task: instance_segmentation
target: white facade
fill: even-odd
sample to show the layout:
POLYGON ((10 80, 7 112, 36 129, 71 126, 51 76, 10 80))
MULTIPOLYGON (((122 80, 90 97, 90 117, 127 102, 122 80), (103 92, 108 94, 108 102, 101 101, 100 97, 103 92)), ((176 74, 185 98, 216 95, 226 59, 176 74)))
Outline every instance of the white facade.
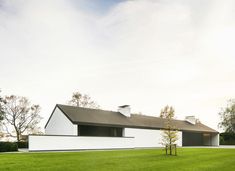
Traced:
MULTIPOLYGON (((54 135, 40 135, 42 136, 30 135, 29 138, 29 151, 36 151, 57 150, 73 150, 96 149, 113 149, 136 148, 141 148, 162 147, 161 142, 161 130, 142 129, 130 128, 124 128, 125 137, 96 137, 76 136, 54 135)), ((182 146, 182 132, 178 132, 179 139, 177 143, 178 146, 182 146)))
POLYGON ((45 134, 50 135, 77 135, 77 125, 73 124, 62 112, 57 106, 53 113, 45 129, 45 134))
MULTIPOLYGON (((55 150, 72 150, 95 149, 104 149, 137 148, 158 147, 162 147, 162 130, 151 129, 129 128, 123 128, 123 137, 104 137, 92 136, 94 137, 88 136, 77 136, 78 126, 72 123, 60 109, 56 107, 48 123, 45 128, 46 135, 38 136, 29 135, 29 150, 32 151, 55 150)), ((205 145, 210 145, 215 146, 219 145, 219 134, 209 134, 208 141, 205 138, 205 145)), ((181 147, 183 138, 182 135, 182 131, 178 131, 178 139, 176 144, 181 147)))
POLYGON ((95 149, 119 149, 130 148, 134 148, 134 138, 132 137, 91 137, 71 136, 49 136, 51 135, 46 136, 42 136, 30 135, 29 138, 29 151, 36 151, 57 150, 74 150, 95 149))
POLYGON ((211 145, 214 146, 219 146, 219 134, 214 134, 213 136, 212 134, 211 145))
MULTIPOLYGON (((162 147, 162 143, 161 145, 162 139, 162 131, 160 130, 147 129, 129 128, 125 128, 124 131, 124 135, 127 136, 133 136, 134 138, 134 147, 138 148, 139 147, 162 147)), ((178 138, 179 138, 177 142, 175 143, 179 146, 182 146, 182 132, 180 131, 178 131, 178 138)))

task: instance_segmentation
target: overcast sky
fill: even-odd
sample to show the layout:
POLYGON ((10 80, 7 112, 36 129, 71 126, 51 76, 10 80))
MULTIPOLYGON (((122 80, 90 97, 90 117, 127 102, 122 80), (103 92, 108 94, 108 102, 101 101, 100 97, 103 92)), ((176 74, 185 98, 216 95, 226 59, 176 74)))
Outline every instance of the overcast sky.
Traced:
POLYGON ((45 1, 37 0, 0 0, 0 87, 3 95, 15 94, 28 97, 33 103, 40 104, 42 108, 41 114, 44 118, 42 124, 44 126, 56 103, 66 104, 75 90, 87 93, 100 104, 103 109, 116 110, 118 105, 130 104, 133 112, 141 112, 147 115, 159 116, 160 110, 167 104, 175 107, 177 119, 183 119, 187 115, 194 115, 204 123, 216 129, 219 121, 218 111, 225 106, 228 99, 235 98, 235 0, 134 0, 130 1, 118 0, 107 1, 103 0, 49 0, 45 1))

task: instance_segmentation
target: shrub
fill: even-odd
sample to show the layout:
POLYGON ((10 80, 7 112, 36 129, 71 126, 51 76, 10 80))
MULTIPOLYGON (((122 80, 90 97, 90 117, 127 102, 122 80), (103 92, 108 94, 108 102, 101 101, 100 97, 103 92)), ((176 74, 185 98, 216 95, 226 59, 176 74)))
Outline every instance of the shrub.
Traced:
POLYGON ((235 133, 228 133, 224 132, 226 133, 221 133, 220 136, 220 144, 223 145, 235 145, 235 133))
POLYGON ((28 148, 28 141, 19 141, 21 142, 17 142, 18 148, 28 148))
POLYGON ((0 152, 7 152, 14 151, 18 151, 18 147, 16 142, 0 142, 0 152))
POLYGON ((220 135, 220 141, 219 139, 220 145, 224 145, 225 143, 223 136, 220 135))

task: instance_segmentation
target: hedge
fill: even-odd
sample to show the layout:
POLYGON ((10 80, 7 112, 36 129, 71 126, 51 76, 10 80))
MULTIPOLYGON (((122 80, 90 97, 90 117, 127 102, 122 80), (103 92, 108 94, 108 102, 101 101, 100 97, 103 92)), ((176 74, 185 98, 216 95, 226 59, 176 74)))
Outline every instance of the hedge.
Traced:
POLYGON ((235 145, 235 133, 228 133, 224 132, 226 133, 221 133, 220 136, 220 145, 235 145))
POLYGON ((18 151, 18 147, 16 142, 0 142, 0 152, 5 152, 18 151))
POLYGON ((28 141, 19 141, 21 142, 17 142, 18 148, 28 148, 28 141))

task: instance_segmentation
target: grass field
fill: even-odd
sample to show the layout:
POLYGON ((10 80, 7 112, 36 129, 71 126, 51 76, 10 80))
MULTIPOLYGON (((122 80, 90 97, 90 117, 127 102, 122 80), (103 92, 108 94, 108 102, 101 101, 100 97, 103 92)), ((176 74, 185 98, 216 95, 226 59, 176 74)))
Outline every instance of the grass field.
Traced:
POLYGON ((173 171, 226 171, 226 170, 230 171, 235 170, 235 149, 212 149, 182 148, 178 150, 179 156, 166 156, 161 149, 128 150, 106 151, 94 151, 72 152, 29 153, 0 153, 0 171, 7 170, 59 170, 63 171, 72 170, 80 170, 84 171, 89 170, 105 170, 109 171, 114 170, 142 170, 173 171))

